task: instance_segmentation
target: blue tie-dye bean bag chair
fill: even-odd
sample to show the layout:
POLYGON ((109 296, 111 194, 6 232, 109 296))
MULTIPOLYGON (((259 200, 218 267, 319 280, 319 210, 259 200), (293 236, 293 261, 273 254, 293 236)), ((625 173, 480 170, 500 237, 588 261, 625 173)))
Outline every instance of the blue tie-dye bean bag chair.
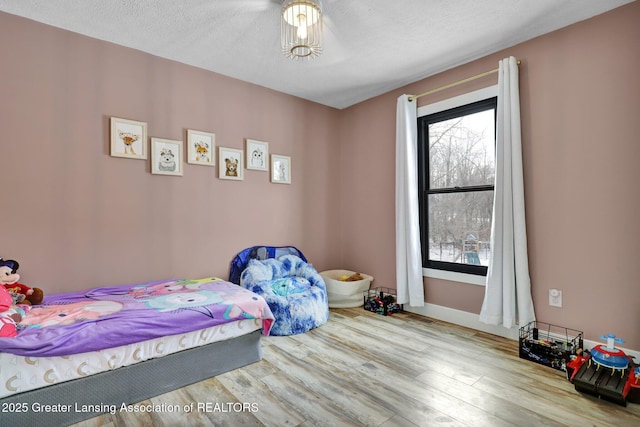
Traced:
POLYGON ((274 315, 275 319, 270 334, 280 336, 304 333, 325 323, 329 318, 328 301, 325 283, 314 267, 294 255, 285 255, 275 259, 268 259, 262 260, 250 259, 246 269, 240 275, 240 285, 260 295, 265 299, 274 315))

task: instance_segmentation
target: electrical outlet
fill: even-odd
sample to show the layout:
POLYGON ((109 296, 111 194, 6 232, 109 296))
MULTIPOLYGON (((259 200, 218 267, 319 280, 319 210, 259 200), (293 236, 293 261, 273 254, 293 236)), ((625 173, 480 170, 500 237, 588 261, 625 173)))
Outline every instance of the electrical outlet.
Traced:
POLYGON ((550 289, 549 292, 549 305, 555 307, 562 307, 562 291, 557 289, 550 289))

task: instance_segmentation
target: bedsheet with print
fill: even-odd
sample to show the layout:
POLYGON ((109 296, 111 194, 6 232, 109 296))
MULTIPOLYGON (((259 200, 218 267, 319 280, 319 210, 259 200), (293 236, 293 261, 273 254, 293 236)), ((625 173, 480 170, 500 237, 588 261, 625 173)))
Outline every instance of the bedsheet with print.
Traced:
POLYGON ((274 319, 272 312, 262 297, 237 285, 215 278, 193 280, 169 280, 130 285, 96 288, 84 291, 50 295, 46 296, 42 305, 32 307, 20 323, 18 336, 13 338, 0 338, 0 352, 32 357, 63 356, 125 345, 169 335, 173 335, 206 328, 243 319, 262 319, 263 334, 268 335, 274 319))

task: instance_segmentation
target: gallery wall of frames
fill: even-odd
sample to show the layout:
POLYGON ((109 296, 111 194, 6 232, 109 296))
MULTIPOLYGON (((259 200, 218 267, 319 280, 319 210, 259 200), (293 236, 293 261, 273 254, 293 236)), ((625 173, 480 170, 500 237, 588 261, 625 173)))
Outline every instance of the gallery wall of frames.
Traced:
POLYGON ((243 181, 245 169, 267 172, 272 183, 281 184, 291 184, 291 156, 279 154, 270 154, 268 142, 246 138, 244 142, 244 150, 220 146, 216 146, 216 137, 214 133, 200 130, 186 129, 184 141, 148 136, 148 126, 146 122, 111 116, 110 121, 110 155, 116 157, 144 160, 150 160, 152 174, 176 176, 183 176, 185 172, 185 165, 193 165, 218 167, 218 179, 243 181))

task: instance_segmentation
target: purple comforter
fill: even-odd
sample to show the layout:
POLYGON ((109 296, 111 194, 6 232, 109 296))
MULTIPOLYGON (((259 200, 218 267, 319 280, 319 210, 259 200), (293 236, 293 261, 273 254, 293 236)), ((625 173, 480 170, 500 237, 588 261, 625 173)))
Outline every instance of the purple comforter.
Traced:
POLYGON ((96 288, 85 291, 51 295, 46 296, 42 305, 32 307, 19 325, 18 337, 12 338, 0 338, 0 352, 37 357, 69 355, 124 345, 160 337, 189 332, 243 319, 262 319, 263 334, 268 335, 274 318, 268 306, 262 297, 237 285, 214 278, 196 280, 171 280, 113 287, 96 288))

